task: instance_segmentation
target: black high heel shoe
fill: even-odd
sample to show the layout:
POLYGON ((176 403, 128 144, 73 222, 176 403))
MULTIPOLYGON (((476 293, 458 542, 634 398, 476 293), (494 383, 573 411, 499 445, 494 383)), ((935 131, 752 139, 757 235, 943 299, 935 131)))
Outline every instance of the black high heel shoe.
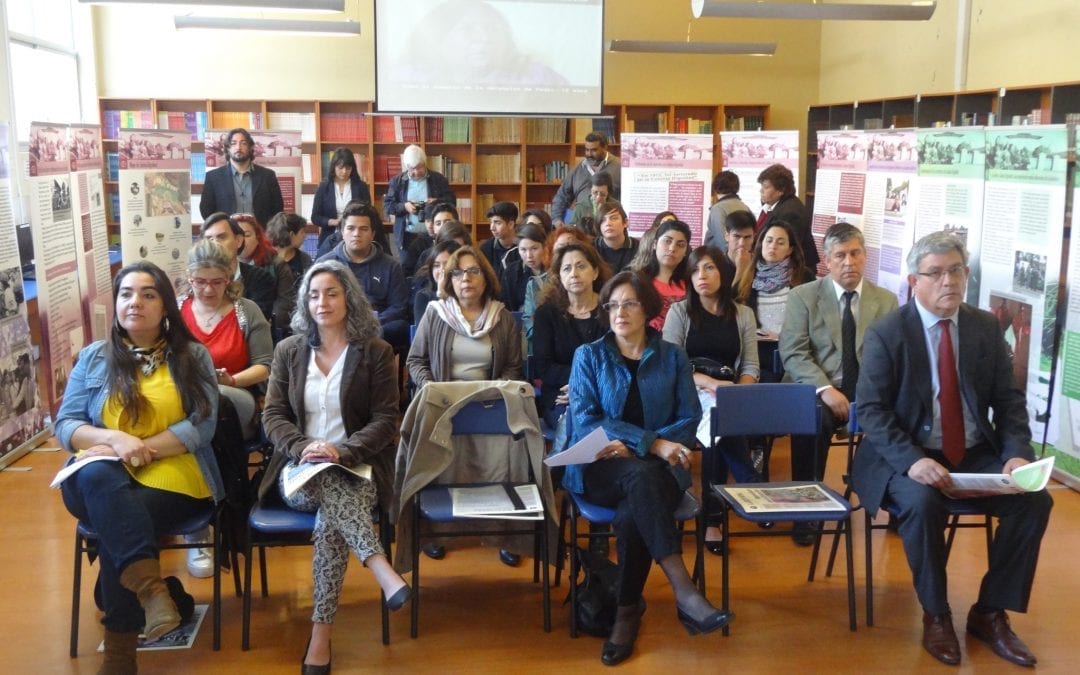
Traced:
POLYGON ((301 661, 301 675, 330 675, 331 671, 331 665, 332 659, 326 665, 313 665, 305 663, 306 658, 311 641, 309 636, 309 640, 305 649, 301 661))
POLYGON ((711 614, 700 620, 695 619, 681 609, 677 607, 677 612, 678 618, 691 636, 702 634, 710 633, 728 625, 735 617, 732 612, 726 612, 722 610, 717 610, 711 614))
POLYGON ((629 642, 625 644, 617 644, 610 641, 605 641, 602 647, 601 657, 601 661, 604 665, 613 666, 617 665, 628 659, 631 655, 641 626, 641 619, 647 606, 642 598, 639 602, 636 614, 633 618, 635 622, 630 638, 629 642))
POLYGON ((402 608, 409 600, 412 594, 412 589, 407 583, 393 594, 385 600, 389 611, 396 611, 402 608))

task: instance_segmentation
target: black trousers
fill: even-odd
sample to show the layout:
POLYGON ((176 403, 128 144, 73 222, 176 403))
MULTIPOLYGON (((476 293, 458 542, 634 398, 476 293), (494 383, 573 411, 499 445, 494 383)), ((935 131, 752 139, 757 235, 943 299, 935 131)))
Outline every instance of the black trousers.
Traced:
POLYGON ((653 560, 659 561, 680 550, 679 535, 675 526, 674 513, 681 499, 681 493, 674 477, 663 460, 650 455, 645 458, 632 457, 601 460, 589 464, 584 471, 585 498, 593 503, 617 509, 614 526, 620 571, 620 579, 618 605, 623 606, 636 605, 641 597, 653 560))
MULTIPOLYGON (((989 497, 968 500, 999 520, 990 550, 988 571, 982 579, 978 602, 986 607, 1024 612, 1027 608, 1038 559, 1041 540, 1046 528, 1053 501, 1048 492, 1044 491, 989 497)), ((931 614, 942 614, 948 611, 947 583, 944 529, 947 521, 946 498, 938 489, 921 484, 901 474, 894 474, 887 487, 886 499, 898 508, 899 530, 919 600, 924 609, 931 614)), ((1003 463, 987 449, 977 448, 968 452, 955 471, 971 473, 999 473, 1003 463)), ((947 467, 952 468, 939 452, 927 450, 927 454, 947 467)))

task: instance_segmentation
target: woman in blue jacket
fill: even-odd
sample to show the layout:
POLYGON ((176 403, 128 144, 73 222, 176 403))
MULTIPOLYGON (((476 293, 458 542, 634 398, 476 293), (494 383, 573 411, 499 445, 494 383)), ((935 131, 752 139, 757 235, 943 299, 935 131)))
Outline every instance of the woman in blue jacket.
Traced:
POLYGON ((678 617, 691 635, 714 631, 730 623, 732 614, 715 609, 693 584, 682 558, 673 514, 690 482, 690 450, 701 413, 688 358, 683 350, 665 341, 647 323, 659 314, 662 301, 649 279, 637 272, 625 271, 614 276, 600 292, 601 318, 610 328, 603 338, 579 348, 574 358, 569 385, 571 440, 575 442, 600 426, 612 441, 598 453, 596 462, 567 467, 563 486, 595 503, 617 509, 615 527, 620 573, 616 620, 609 640, 603 644, 601 662, 610 666, 630 657, 644 611, 642 593, 653 559, 659 563, 675 593, 678 617))

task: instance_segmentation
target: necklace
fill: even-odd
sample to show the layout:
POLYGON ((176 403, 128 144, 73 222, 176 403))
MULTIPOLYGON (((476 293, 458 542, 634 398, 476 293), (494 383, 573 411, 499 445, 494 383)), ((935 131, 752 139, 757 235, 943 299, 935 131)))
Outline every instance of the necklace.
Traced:
POLYGON ((201 328, 209 333, 222 317, 220 308, 216 308, 208 315, 199 311, 197 303, 193 303, 192 306, 193 313, 200 328, 201 328))

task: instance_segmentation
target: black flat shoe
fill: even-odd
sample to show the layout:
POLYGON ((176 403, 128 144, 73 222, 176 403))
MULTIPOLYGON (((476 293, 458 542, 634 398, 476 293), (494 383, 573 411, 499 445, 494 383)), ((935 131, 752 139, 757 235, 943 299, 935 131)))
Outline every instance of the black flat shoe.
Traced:
POLYGON ((723 540, 715 540, 713 541, 705 541, 704 546, 706 550, 715 555, 719 556, 723 555, 723 540))
POLYGON ((678 619, 684 626, 691 636, 702 634, 710 633, 726 626, 735 618, 733 612, 726 612, 722 610, 718 610, 703 619, 699 620, 695 619, 686 613, 680 608, 677 608, 678 619))
POLYGON ((428 543, 422 547, 422 553, 429 558, 435 560, 440 560, 444 558, 446 554, 445 546, 433 543, 428 543))
POLYGON ((520 564, 521 556, 518 554, 513 553, 504 549, 499 549, 499 560, 505 565, 512 567, 516 567, 520 564))
POLYGON ((604 665, 611 666, 617 665, 628 659, 633 652, 634 645, 640 629, 641 619, 645 611, 646 607, 643 597, 639 602, 638 609, 635 619, 635 624, 628 644, 618 644, 608 641, 603 642, 601 654, 601 661, 604 665))
POLYGON ((310 644, 310 637, 301 660, 301 675, 330 675, 331 671, 331 661, 324 665, 311 665, 305 663, 306 658, 310 644))
POLYGON ((396 611, 402 608, 410 599, 412 595, 412 588, 407 584, 386 599, 387 608, 391 611, 396 611))

